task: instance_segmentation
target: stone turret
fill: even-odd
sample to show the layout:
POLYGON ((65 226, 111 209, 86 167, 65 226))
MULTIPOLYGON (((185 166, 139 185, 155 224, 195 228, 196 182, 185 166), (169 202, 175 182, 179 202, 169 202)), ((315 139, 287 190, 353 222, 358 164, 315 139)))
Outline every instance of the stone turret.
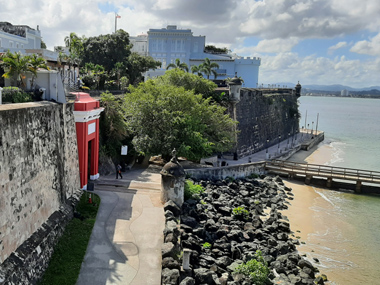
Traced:
POLYGON ((240 90, 242 85, 242 81, 239 77, 238 79, 236 72, 235 75, 228 83, 227 81, 227 83, 229 87, 229 92, 230 100, 233 102, 238 103, 240 100, 240 90))
POLYGON ((181 207, 184 201, 184 190, 185 172, 183 168, 179 163, 176 156, 176 150, 174 149, 172 153, 173 155, 172 159, 166 164, 164 166, 160 173, 162 175, 161 184, 161 201, 163 204, 171 200, 175 203, 180 207, 181 207))
POLYGON ((298 80, 298 83, 295 87, 295 95, 298 97, 302 96, 301 95, 301 90, 302 86, 300 84, 298 80))

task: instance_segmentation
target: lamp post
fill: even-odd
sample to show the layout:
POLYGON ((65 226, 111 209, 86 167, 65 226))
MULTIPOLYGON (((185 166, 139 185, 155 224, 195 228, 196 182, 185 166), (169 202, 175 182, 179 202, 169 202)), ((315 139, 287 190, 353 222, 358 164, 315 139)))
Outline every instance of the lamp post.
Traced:
POLYGON ((280 151, 280 143, 281 135, 279 135, 278 138, 279 139, 278 142, 278 151, 277 151, 279 155, 280 151))
POLYGON ((309 124, 307 124, 307 130, 306 131, 308 135, 309 125, 309 124))
POLYGON ((313 126, 314 122, 312 122, 312 125, 311 134, 313 137, 313 126))
POLYGON ((301 142, 303 138, 303 132, 304 126, 302 126, 301 131, 301 142))
POLYGON ((266 159, 268 160, 269 159, 268 146, 269 140, 267 137, 266 144, 266 159))
POLYGON ((288 150, 289 148, 289 143, 290 135, 290 131, 288 134, 287 147, 288 150))

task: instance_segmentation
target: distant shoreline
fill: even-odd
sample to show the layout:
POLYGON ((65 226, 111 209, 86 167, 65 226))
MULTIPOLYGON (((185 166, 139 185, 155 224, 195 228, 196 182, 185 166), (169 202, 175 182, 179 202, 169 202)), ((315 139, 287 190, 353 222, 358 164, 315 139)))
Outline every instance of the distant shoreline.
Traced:
POLYGON ((348 96, 344 96, 332 94, 315 94, 309 95, 305 94, 301 94, 301 96, 306 97, 330 97, 347 98, 354 98, 371 99, 380 99, 380 95, 369 95, 371 94, 363 95, 352 95, 352 94, 348 96))

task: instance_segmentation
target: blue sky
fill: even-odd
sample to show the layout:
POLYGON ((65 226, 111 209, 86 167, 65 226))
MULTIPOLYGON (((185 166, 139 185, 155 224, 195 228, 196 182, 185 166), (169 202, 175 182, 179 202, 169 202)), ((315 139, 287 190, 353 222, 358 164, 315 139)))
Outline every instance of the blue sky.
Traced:
POLYGON ((243 56, 257 56, 261 58, 259 78, 260 83, 267 84, 279 82, 291 82, 295 83, 299 80, 302 84, 341 84, 353 87, 364 87, 380 85, 380 0, 264 0, 260 1, 246 0, 194 0, 190 1, 178 0, 67 0, 63 2, 47 0, 22 0, 16 1, 0 0, 0 21, 7 21, 13 24, 25 24, 34 28, 39 25, 43 38, 49 49, 64 44, 64 37, 73 32, 87 37, 114 32, 115 13, 119 13, 118 26, 132 35, 144 34, 151 28, 162 28, 171 23, 181 28, 191 28, 194 35, 206 35, 206 43, 223 47, 227 47, 237 54, 243 56))

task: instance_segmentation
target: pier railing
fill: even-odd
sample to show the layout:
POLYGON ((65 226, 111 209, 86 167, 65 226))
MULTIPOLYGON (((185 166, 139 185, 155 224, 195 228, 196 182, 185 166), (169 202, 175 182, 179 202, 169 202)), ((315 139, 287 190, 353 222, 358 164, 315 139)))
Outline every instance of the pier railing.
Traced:
POLYGON ((289 174, 297 175, 314 176, 347 180, 375 183, 380 184, 380 172, 376 171, 366 170, 347 168, 313 164, 303 163, 299 163, 286 161, 276 160, 266 162, 265 168, 269 170, 276 170, 281 172, 285 172, 289 174))

